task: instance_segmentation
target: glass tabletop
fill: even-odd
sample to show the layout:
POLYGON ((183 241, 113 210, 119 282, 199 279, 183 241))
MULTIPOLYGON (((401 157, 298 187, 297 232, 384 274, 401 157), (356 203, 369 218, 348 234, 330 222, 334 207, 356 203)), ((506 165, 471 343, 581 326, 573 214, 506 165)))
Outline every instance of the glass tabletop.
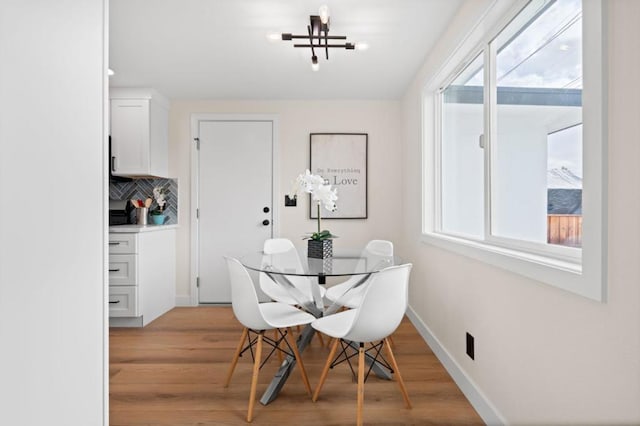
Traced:
POLYGON ((324 259, 308 258, 305 250, 293 249, 285 252, 274 254, 265 254, 261 252, 252 253, 242 256, 239 260, 246 268, 260 272, 266 272, 270 274, 325 277, 363 275, 372 274, 390 266, 401 264, 400 259, 396 256, 385 256, 361 250, 347 249, 335 249, 332 257, 324 259))

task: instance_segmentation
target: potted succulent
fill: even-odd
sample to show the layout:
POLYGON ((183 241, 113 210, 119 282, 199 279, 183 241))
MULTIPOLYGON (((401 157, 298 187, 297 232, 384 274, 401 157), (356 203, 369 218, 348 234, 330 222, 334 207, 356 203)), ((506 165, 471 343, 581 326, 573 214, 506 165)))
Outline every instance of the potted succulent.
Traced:
POLYGON ((325 179, 318 175, 312 175, 308 169, 304 174, 300 174, 295 181, 293 193, 290 198, 296 197, 298 192, 305 192, 311 194, 312 203, 315 202, 317 209, 317 231, 304 238, 308 240, 308 257, 322 259, 332 256, 332 240, 337 237, 328 230, 321 230, 321 206, 330 211, 336 211, 336 206, 335 202, 338 198, 336 189, 332 189, 330 184, 325 183, 325 179))
POLYGON ((150 216, 153 223, 157 225, 161 225, 165 223, 166 218, 164 214, 164 210, 166 205, 165 195, 166 197, 166 189, 159 186, 156 186, 153 190, 153 196, 155 200, 157 207, 150 212, 150 216))

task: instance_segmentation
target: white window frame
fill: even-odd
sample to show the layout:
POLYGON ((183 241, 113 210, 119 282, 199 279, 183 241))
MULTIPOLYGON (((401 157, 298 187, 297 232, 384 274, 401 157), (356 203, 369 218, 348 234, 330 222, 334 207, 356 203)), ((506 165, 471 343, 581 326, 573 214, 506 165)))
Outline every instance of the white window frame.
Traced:
POLYGON ((490 50, 491 42, 527 4, 530 0, 497 0, 441 68, 426 84, 422 93, 423 141, 423 220, 422 241, 493 265, 597 301, 605 302, 607 293, 607 211, 607 129, 606 56, 604 34, 606 18, 601 0, 583 0, 583 140, 583 244, 582 249, 537 243, 491 235, 491 143, 495 126, 494 95, 490 78, 495 69, 495 55, 490 50), (484 54, 484 99, 488 109, 485 113, 485 238, 479 239, 441 232, 440 177, 442 165, 440 159, 440 93, 478 54, 484 54))

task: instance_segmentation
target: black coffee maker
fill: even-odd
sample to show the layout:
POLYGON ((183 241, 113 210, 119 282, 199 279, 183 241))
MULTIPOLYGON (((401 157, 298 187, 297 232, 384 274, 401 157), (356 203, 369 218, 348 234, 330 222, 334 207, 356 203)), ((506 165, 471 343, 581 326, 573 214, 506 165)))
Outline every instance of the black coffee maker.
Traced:
POLYGON ((131 217, 131 213, 133 209, 130 200, 115 200, 109 199, 109 226, 131 224, 132 222, 131 217))

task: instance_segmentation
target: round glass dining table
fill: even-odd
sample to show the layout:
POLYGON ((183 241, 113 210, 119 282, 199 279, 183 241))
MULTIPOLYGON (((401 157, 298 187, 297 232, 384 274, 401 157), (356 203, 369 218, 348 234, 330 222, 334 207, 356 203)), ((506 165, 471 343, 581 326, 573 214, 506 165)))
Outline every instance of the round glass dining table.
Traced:
POLYGON ((350 276, 374 273, 400 262, 399 258, 395 256, 383 256, 365 251, 350 249, 336 249, 332 257, 321 259, 307 257, 305 250, 294 249, 284 252, 269 254, 258 252, 248 254, 240 258, 241 263, 247 268, 261 272, 269 272, 288 275, 297 275, 317 277, 320 279, 320 284, 324 284, 322 278, 330 276, 350 276), (300 268, 293 267, 292 261, 296 257, 300 260, 300 268))
POLYGON ((290 282, 290 277, 305 277, 316 278, 317 284, 325 285, 327 277, 354 277, 362 279, 350 280, 353 284, 343 297, 348 298, 348 292, 363 284, 370 276, 390 266, 401 264, 400 259, 396 256, 384 256, 364 250, 344 249, 336 249, 332 257, 322 259, 307 257, 306 250, 292 249, 287 251, 273 254, 266 254, 262 252, 251 253, 241 257, 240 262, 248 269, 266 274, 269 278, 286 290, 299 304, 305 310, 317 317, 333 313, 341 307, 342 298, 332 305, 325 308, 318 286, 311 286, 312 295, 301 294, 299 290, 290 282), (315 304, 308 304, 311 298, 315 304))
MULTIPOLYGON (((248 269, 259 272, 284 289, 298 302, 298 306, 317 317, 333 314, 341 308, 342 302, 350 297, 349 293, 366 282, 370 276, 390 266, 401 264, 401 260, 395 256, 384 256, 364 250, 334 249, 333 256, 325 259, 309 258, 304 250, 292 249, 291 250, 274 254, 266 254, 262 252, 250 253, 239 258, 240 262, 248 269), (341 297, 330 305, 326 307, 319 287, 326 284, 327 277, 345 277, 351 285, 341 297), (312 294, 304 294, 300 287, 292 284, 296 277, 307 277, 313 284, 301 288, 309 288, 312 294)), ((295 358, 287 356, 260 401, 265 405, 274 400, 283 386, 295 364, 295 358)), ((309 343, 315 331, 309 324, 298 337, 296 343, 301 353, 309 343)), ((372 369, 377 376, 389 379, 392 374, 378 363, 373 363, 372 369)))

